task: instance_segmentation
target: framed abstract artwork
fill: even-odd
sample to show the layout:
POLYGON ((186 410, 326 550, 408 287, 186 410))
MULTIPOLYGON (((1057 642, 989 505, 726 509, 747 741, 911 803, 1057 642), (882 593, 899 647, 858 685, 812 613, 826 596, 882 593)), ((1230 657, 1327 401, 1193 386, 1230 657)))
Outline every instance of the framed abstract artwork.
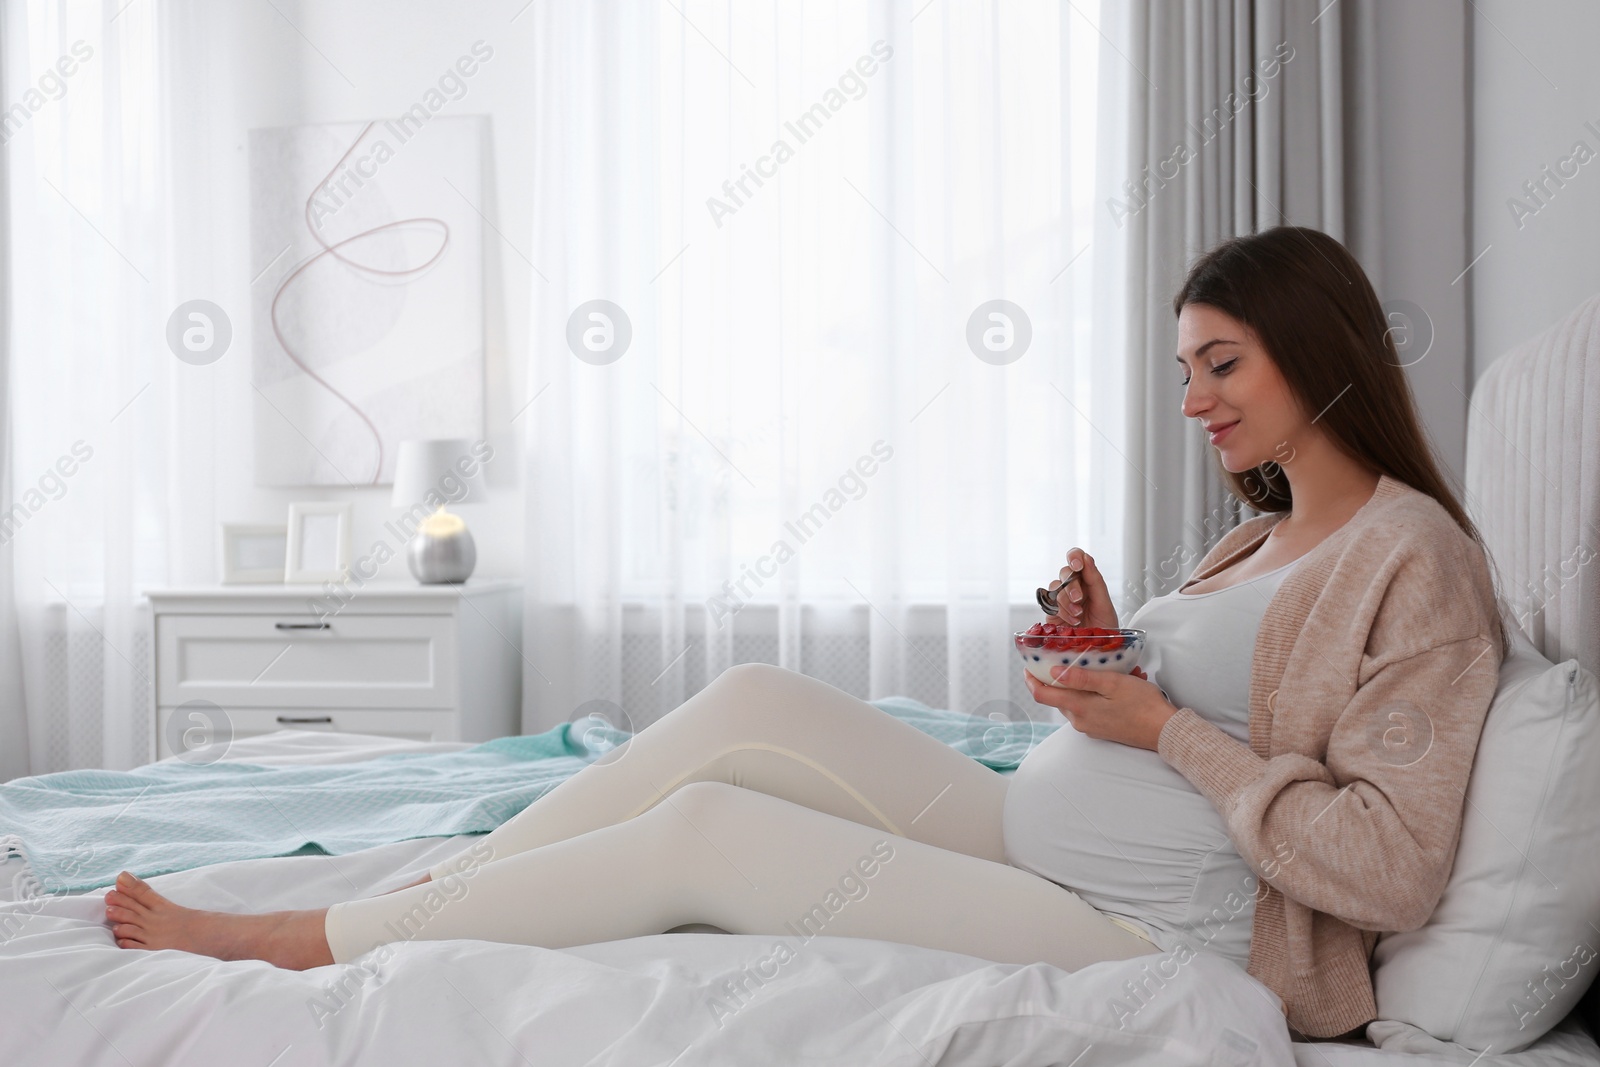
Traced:
POLYGON ((431 115, 421 105, 397 119, 250 130, 249 138, 251 205, 252 324, 255 481, 261 486, 374 485, 390 483, 399 440, 483 436, 484 393, 483 228, 485 217, 483 163, 487 118, 431 115))

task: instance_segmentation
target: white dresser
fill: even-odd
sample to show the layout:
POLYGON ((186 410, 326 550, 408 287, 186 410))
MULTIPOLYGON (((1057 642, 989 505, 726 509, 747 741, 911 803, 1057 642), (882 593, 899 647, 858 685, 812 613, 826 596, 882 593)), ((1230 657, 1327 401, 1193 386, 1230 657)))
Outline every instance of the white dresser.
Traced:
POLYGON ((520 588, 517 582, 487 579, 456 585, 422 585, 412 581, 368 581, 342 603, 324 597, 321 586, 270 584, 148 590, 153 616, 154 758, 166 757, 210 741, 258 735, 280 729, 328 730, 437 741, 482 741, 519 732, 522 654, 520 588))

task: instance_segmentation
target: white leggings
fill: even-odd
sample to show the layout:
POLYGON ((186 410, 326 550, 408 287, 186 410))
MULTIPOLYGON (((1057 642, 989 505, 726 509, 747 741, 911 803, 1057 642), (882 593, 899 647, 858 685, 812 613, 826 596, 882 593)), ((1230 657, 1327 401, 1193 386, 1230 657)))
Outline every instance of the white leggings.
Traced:
POLYGON ((325 932, 334 961, 346 962, 380 945, 401 940, 475 939, 559 948, 645 935, 703 922, 732 933, 786 935, 807 940, 821 933, 902 942, 1008 963, 1046 962, 1067 970, 1159 951, 1131 926, 1100 913, 1068 889, 1006 863, 1001 828, 1007 778, 873 706, 818 680, 776 666, 749 664, 732 667, 684 704, 564 782, 458 856, 432 870, 432 882, 390 894, 335 905, 326 913, 325 932))

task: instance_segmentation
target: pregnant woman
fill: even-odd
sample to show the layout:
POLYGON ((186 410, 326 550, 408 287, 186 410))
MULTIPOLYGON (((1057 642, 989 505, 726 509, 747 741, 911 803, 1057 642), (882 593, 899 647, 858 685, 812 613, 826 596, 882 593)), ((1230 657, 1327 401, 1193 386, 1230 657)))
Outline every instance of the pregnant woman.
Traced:
MULTIPOLYGON (((697 922, 738 933, 851 936, 905 942, 1010 963, 1046 962, 1068 970, 1149 953, 1216 952, 1246 967, 1282 998, 1291 1027, 1306 1037, 1340 1036, 1376 1017, 1367 961, 1378 932, 1414 929, 1428 920, 1453 863, 1468 775, 1505 648, 1486 552, 1430 454, 1380 305, 1360 266, 1339 242, 1314 230, 1283 227, 1225 242, 1196 261, 1176 299, 1183 415, 1200 421, 1236 494, 1264 513, 1229 530, 1178 590, 1146 603, 1128 622, 1150 632, 1152 678, 1066 669, 1053 687, 1027 677, 1034 699, 1060 710, 1070 723, 1033 750, 1010 779, 828 684, 769 665, 741 664, 411 887, 318 910, 247 916, 184 909, 126 872, 106 895, 106 917, 123 948, 173 948, 300 969, 346 961, 395 940, 472 938, 556 948, 650 934, 697 922)), ((1073 548, 1062 622, 1118 627, 1108 589, 1091 556, 1073 548)))

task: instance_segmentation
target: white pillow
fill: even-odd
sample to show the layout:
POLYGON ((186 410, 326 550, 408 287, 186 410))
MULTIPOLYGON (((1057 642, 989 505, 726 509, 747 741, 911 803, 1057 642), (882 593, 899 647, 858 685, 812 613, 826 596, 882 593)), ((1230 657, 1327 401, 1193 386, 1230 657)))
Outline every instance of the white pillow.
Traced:
POLYGON ((1420 930, 1382 935, 1373 954, 1378 1019, 1403 1022, 1476 1051, 1514 1052, 1542 1036, 1572 1010, 1600 969, 1600 691, 1594 676, 1572 659, 1553 667, 1514 624, 1511 655, 1502 665, 1498 688, 1485 722, 1467 792, 1461 839, 1450 878, 1435 912, 1420 930))

